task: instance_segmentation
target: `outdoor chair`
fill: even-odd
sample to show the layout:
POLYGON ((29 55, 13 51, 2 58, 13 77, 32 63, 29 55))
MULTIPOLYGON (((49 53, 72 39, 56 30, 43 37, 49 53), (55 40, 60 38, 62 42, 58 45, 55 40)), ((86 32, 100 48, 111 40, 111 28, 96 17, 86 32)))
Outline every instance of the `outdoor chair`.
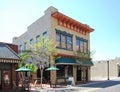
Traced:
POLYGON ((15 81, 13 81, 13 88, 14 90, 18 90, 19 87, 17 85, 15 81))
POLYGON ((22 84, 23 89, 26 90, 26 87, 29 91, 31 87, 30 82, 29 80, 24 80, 22 84))

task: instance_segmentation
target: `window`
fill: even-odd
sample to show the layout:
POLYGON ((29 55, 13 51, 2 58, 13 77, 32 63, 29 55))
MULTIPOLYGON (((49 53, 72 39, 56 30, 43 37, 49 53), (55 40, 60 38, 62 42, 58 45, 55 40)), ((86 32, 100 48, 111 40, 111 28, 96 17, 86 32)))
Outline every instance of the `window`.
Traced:
POLYGON ((58 71, 57 72, 57 77, 64 77, 65 75, 65 65, 60 65, 56 67, 60 70, 58 71))
POLYGON ((76 50, 79 51, 80 49, 79 45, 80 47, 79 43, 80 45, 79 41, 80 42, 77 38, 76 40, 76 50))
POLYGON ((30 43, 33 47, 34 43, 33 39, 32 38, 30 41, 30 43))
POLYGON ((88 45, 87 41, 84 41, 84 53, 87 53, 88 49, 88 47, 87 49, 88 45))
POLYGON ((28 50, 28 45, 26 41, 24 45, 24 50, 28 50))
POLYGON ((66 36, 65 35, 61 35, 61 46, 62 48, 66 48, 66 36))
POLYGON ((60 43, 61 39, 59 38, 61 38, 59 33, 56 33, 56 37, 57 45, 58 46, 60 47, 60 43))
POLYGON ((76 37, 76 50, 84 53, 87 53, 88 49, 88 41, 84 39, 76 37))
POLYGON ((19 52, 22 53, 22 45, 20 45, 19 48, 19 52))
POLYGON ((80 47, 80 51, 83 52, 84 52, 84 43, 82 39, 80 39, 80 45, 79 43, 80 47))
POLYGON ((43 31, 43 36, 46 37, 47 35, 47 31, 45 31, 44 33, 43 31))
POLYGON ((72 37, 68 36, 67 37, 67 49, 73 50, 72 49, 72 37))
POLYGON ((73 46, 72 35, 68 33, 60 31, 61 32, 56 31, 56 37, 57 47, 63 49, 69 50, 73 50, 73 46))
POLYGON ((40 35, 36 36, 36 43, 39 43, 40 41, 40 35))

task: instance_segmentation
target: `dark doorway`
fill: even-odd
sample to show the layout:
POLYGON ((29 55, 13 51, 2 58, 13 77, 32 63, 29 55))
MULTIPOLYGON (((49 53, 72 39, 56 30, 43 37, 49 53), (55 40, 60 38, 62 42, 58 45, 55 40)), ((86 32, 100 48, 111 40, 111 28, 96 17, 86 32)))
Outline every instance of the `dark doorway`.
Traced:
POLYGON ((77 66, 77 81, 82 81, 81 71, 82 73, 82 71, 80 66, 77 66))
POLYGON ((120 77, 120 66, 118 64, 118 77, 120 77))
POLYGON ((87 78, 84 80, 88 81, 88 70, 87 68, 85 72, 86 74, 85 78, 87 78))
POLYGON ((1 90, 2 82, 2 74, 0 69, 0 88, 1 90))
MULTIPOLYGON (((50 71, 46 71, 47 67, 45 69, 44 67, 43 74, 43 83, 45 83, 49 82, 50 78, 50 71)), ((41 78, 41 71, 38 67, 37 72, 37 78, 41 78)))

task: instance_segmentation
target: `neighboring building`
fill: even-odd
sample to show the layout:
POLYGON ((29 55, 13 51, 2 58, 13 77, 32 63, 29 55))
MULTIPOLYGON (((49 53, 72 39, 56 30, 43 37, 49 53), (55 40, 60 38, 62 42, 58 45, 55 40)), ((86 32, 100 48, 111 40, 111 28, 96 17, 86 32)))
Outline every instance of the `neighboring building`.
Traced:
MULTIPOLYGON (((76 56, 75 53, 76 52, 78 51, 85 55, 86 54, 90 51, 90 32, 91 32, 95 31, 87 25, 79 22, 59 12, 56 8, 52 7, 49 7, 45 12, 45 14, 40 18, 28 27, 26 32, 19 37, 17 37, 13 38, 13 43, 18 45, 19 47, 20 52, 22 52, 22 50, 24 50, 28 49, 27 42, 29 40, 31 45, 35 43, 33 39, 36 38, 36 41, 39 42, 40 40, 39 41, 40 36, 47 36, 52 39, 56 40, 56 41, 58 44, 57 48, 56 46, 56 51, 59 57, 55 61, 55 65, 61 70, 55 72, 50 75, 51 79, 53 79, 57 77, 64 77, 73 76, 75 81, 76 82, 89 81, 90 79, 90 68, 93 64, 91 60, 90 55, 86 58, 83 56, 76 56)), ((45 76, 44 77, 45 79, 45 76)))
POLYGON ((20 62, 20 59, 18 55, 17 56, 18 50, 18 46, 13 44, 4 43, 0 42, 0 90, 3 89, 11 89, 13 85, 13 81, 15 81, 16 83, 17 79, 17 73, 15 71, 17 67, 19 62, 20 62))
POLYGON ((101 79, 106 80, 115 78, 120 77, 120 58, 116 58, 116 59, 109 60, 99 61, 94 61, 94 66, 91 67, 91 79, 94 80, 103 80, 101 79))

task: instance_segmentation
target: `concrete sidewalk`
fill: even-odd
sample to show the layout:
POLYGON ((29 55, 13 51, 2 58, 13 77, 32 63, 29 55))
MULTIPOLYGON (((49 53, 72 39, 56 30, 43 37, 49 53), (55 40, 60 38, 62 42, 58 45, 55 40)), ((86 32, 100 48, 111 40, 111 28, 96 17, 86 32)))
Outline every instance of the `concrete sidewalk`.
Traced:
MULTIPOLYGON (((22 91, 21 89, 17 90, 11 89, 13 90, 9 90, 9 92, 80 92, 78 91, 83 92, 87 92, 92 89, 86 88, 88 89, 84 88, 84 85, 93 84, 106 81, 110 81, 108 80, 93 80, 84 84, 81 84, 73 86, 67 86, 57 85, 57 87, 55 88, 51 88, 49 84, 44 84, 42 85, 43 87, 41 90, 40 85, 38 86, 31 85, 31 89, 30 90, 22 91)), ((120 80, 120 78, 115 78, 117 79, 110 79, 113 80, 120 80)), ((0 89, 0 92, 8 92, 8 90, 1 91, 0 89)))

